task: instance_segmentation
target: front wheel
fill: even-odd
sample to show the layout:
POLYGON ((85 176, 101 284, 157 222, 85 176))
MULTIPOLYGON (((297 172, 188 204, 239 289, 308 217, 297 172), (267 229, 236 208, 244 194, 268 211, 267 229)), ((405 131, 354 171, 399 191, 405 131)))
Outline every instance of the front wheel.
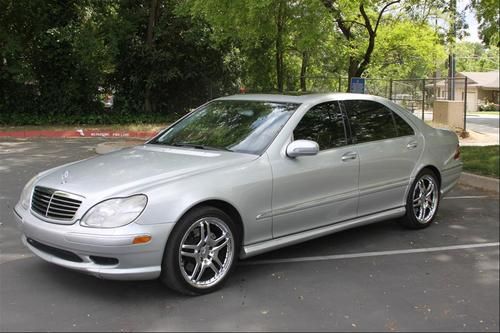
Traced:
POLYGON ((225 212, 213 207, 200 207, 189 212, 178 222, 171 235, 167 244, 162 265, 162 279, 170 288, 185 294, 194 295, 209 293, 221 287, 237 261, 237 250, 239 246, 239 238, 233 221, 225 212))
POLYGON ((419 229, 427 227, 431 224, 435 217, 438 209, 440 198, 440 186, 435 173, 425 168, 416 178, 409 191, 406 206, 406 214, 402 220, 402 224, 408 228, 419 229))

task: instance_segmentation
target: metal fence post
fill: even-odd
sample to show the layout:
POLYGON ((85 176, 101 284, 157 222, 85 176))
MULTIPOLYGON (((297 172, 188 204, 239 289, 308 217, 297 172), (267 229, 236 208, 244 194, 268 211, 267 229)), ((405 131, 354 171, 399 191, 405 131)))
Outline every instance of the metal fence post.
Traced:
POLYGON ((422 80, 422 119, 424 122, 425 114, 425 82, 426 82, 425 78, 423 79, 422 80))
POLYGON ((464 128, 464 132, 466 132, 466 122, 467 104, 467 96, 468 84, 468 80, 467 76, 465 76, 464 83, 464 128))
POLYGON ((393 84, 393 80, 391 77, 389 84, 389 100, 392 100, 393 84))

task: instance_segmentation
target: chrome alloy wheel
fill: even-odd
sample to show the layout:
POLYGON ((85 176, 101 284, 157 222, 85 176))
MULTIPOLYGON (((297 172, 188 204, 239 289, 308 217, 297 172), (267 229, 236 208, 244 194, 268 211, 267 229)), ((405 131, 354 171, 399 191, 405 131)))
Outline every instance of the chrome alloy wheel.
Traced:
POLYGON ((179 265, 183 278, 192 286, 198 288, 208 288, 213 286, 219 282, 228 272, 234 258, 234 238, 230 229, 223 220, 215 217, 206 217, 195 222, 186 232, 180 244, 179 253, 179 265))
POLYGON ((438 191, 438 187, 433 177, 429 175, 424 175, 418 181, 414 188, 413 195, 413 209, 415 217, 420 224, 425 224, 432 220, 437 208, 438 204, 439 196, 438 191))

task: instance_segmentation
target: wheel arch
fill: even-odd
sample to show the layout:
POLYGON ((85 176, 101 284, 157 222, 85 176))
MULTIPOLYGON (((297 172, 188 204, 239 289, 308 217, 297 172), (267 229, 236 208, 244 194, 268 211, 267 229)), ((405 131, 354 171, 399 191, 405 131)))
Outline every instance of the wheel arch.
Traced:
MULTIPOLYGON (((240 248, 242 246, 243 234, 243 225, 241 216, 239 212, 233 205, 226 201, 218 199, 208 199, 195 203, 184 211, 182 215, 178 218, 165 243, 161 265, 161 272, 160 279, 170 288, 187 295, 198 295, 210 292, 215 289, 220 288, 229 275, 225 273, 221 280, 207 289, 199 289, 195 290, 184 282, 182 282, 182 273, 177 269, 173 268, 178 260, 175 257, 176 250, 172 247, 176 245, 172 239, 173 236, 178 237, 178 228, 183 225, 180 221, 188 214, 194 210, 203 207, 213 207, 221 210, 230 217, 236 226, 238 235, 242 238, 238 239, 240 248)), ((239 257, 240 249, 235 248, 233 260, 237 261, 239 257)), ((229 268, 234 267, 232 264, 229 268)))
POLYGON ((234 205, 224 200, 218 199, 208 199, 196 203, 184 211, 182 215, 179 218, 176 223, 180 221, 183 217, 191 211, 202 206, 209 206, 217 208, 221 210, 230 216, 235 223, 238 229, 238 234, 240 242, 240 246, 242 245, 244 237, 244 232, 245 232, 241 215, 234 205))
POLYGON ((441 175, 441 174, 438 168, 434 166, 429 164, 422 167, 418 173, 419 175, 424 169, 430 170, 436 175, 437 179, 438 182, 441 187, 442 182, 441 175))

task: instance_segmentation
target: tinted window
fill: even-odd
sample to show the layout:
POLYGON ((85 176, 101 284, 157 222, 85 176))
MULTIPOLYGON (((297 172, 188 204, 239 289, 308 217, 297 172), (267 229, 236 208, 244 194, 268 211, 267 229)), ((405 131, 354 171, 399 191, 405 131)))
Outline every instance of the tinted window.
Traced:
POLYGON ((354 143, 360 143, 397 137, 398 135, 393 118, 393 112, 389 109, 381 104, 376 102, 363 100, 348 100, 344 102, 350 123, 354 143))
POLYGON ((321 150, 342 146, 347 144, 347 140, 342 113, 337 102, 330 102, 317 105, 310 109, 303 117, 297 126, 294 131, 294 139, 296 140, 300 139, 311 140, 317 142, 321 150))
POLYGON ((393 113, 394 120, 396 124, 398 135, 399 136, 403 136, 414 135, 414 132, 412 128, 405 120, 395 113, 393 113))
POLYGON ((197 110, 155 138, 149 143, 193 148, 194 149, 219 149, 252 154, 261 154, 272 141, 296 109, 298 104, 255 101, 241 101, 222 100, 212 102, 197 110))

